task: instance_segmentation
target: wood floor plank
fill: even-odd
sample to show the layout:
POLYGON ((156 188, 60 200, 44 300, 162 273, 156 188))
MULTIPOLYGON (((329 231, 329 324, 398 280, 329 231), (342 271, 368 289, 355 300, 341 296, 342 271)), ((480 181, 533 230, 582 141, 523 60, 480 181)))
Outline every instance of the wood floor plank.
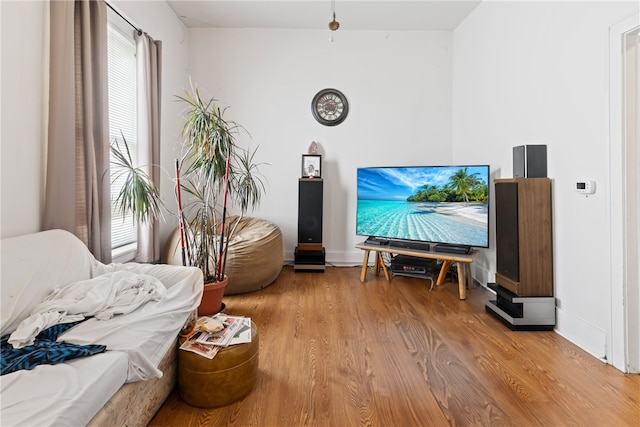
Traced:
POLYGON ((640 416, 640 376, 624 374, 598 360, 553 332, 513 332, 483 310, 492 293, 481 287, 468 288, 466 300, 460 300, 456 283, 450 282, 430 290, 430 281, 398 276, 389 281, 370 272, 365 283, 360 283, 360 268, 328 267, 324 273, 296 272, 286 266, 276 281, 264 290, 242 295, 225 296, 226 313, 251 316, 260 333, 259 375, 254 390, 240 401, 221 408, 199 409, 185 405, 175 390, 151 422, 151 426, 482 426, 636 425, 640 416))

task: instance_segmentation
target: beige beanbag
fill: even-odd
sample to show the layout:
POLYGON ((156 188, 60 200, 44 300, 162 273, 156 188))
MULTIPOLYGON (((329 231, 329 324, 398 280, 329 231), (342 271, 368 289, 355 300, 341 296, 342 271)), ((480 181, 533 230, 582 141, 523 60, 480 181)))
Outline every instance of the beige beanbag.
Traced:
MULTIPOLYGON (((229 278, 229 283, 225 291, 225 295, 244 293, 255 291, 270 285, 278 276, 283 266, 284 252, 282 235, 278 226, 266 220, 250 217, 243 217, 240 221, 230 242, 228 252, 225 272, 229 278)), ((164 260, 167 264, 182 265, 181 257, 179 229, 176 228, 168 238, 164 260)), ((227 232, 238 217, 228 217, 227 232)))

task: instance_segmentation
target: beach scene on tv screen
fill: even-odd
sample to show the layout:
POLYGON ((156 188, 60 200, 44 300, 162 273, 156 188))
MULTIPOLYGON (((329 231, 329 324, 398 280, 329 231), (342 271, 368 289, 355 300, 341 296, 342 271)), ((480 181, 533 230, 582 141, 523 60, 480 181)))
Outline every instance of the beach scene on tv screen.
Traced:
POLYGON ((358 170, 357 231, 358 235, 454 244, 482 247, 488 247, 488 189, 489 166, 440 167, 396 167, 362 168, 358 170))

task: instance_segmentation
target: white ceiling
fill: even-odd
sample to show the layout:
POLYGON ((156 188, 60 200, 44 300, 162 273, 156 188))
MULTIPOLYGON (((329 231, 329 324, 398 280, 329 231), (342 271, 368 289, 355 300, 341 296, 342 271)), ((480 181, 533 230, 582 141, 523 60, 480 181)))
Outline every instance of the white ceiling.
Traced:
POLYGON ((482 0, 473 0, 323 0, 168 0, 167 2, 188 28, 206 27, 245 28, 323 29, 327 29, 327 25, 332 19, 332 5, 335 5, 336 19, 340 24, 340 30, 373 30, 388 31, 403 30, 407 31, 418 30, 447 31, 453 30, 482 0))

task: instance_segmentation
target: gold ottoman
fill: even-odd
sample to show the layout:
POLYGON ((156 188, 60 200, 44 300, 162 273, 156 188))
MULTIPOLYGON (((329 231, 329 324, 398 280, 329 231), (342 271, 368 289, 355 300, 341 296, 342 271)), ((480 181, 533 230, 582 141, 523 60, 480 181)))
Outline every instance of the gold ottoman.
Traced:
MULTIPOLYGON (((212 360, 189 351, 179 350, 178 355, 178 388, 180 397, 188 404, 195 407, 208 408, 223 406, 244 398, 253 388, 257 380, 259 337, 256 325, 251 322, 252 339, 250 343, 234 345, 221 349, 212 360)), ((181 345, 185 338, 180 338, 181 345)))

